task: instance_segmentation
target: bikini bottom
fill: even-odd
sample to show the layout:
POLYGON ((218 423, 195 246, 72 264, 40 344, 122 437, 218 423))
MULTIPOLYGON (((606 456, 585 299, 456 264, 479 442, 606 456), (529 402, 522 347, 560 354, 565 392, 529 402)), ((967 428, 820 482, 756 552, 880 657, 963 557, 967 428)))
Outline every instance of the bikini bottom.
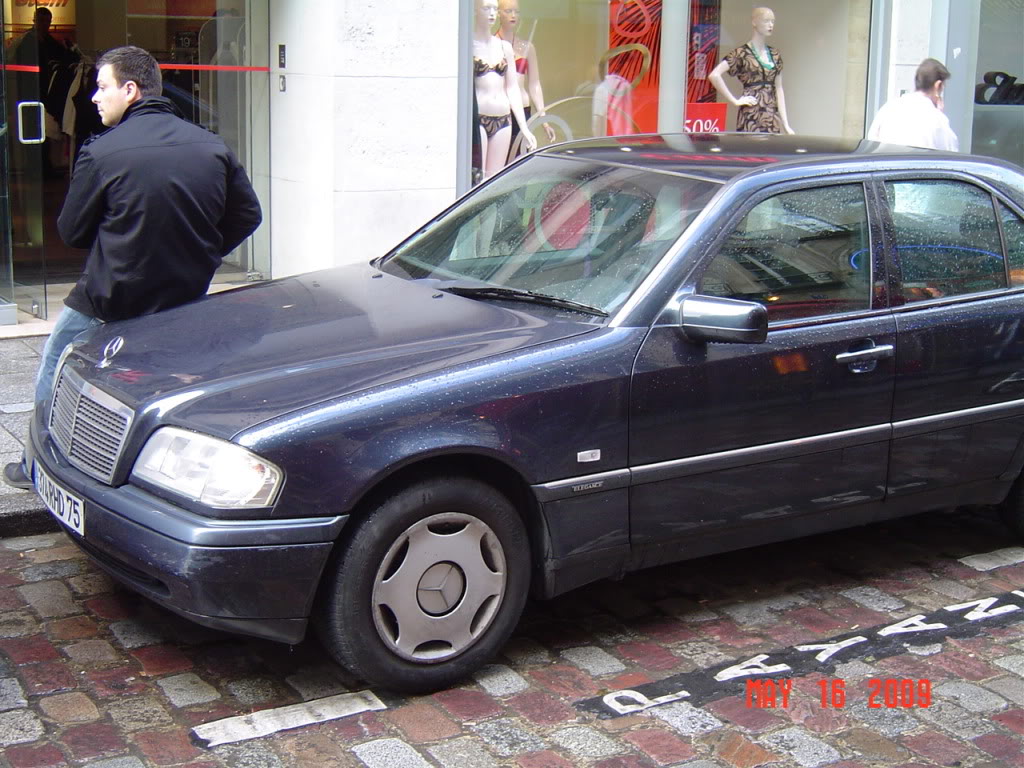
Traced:
POLYGON ((511 125, 511 114, 507 113, 503 115, 497 116, 479 114, 479 124, 484 130, 486 135, 489 139, 501 130, 511 125))

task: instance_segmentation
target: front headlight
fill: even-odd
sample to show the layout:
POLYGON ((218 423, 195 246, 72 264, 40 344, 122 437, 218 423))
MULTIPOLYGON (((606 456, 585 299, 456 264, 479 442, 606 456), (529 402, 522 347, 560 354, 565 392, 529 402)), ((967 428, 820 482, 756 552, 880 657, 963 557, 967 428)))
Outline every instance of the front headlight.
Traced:
POLYGON ((238 445, 220 439, 174 427, 161 427, 148 439, 132 471, 133 476, 205 505, 218 508, 242 508, 265 507, 273 504, 283 477, 281 469, 238 445))

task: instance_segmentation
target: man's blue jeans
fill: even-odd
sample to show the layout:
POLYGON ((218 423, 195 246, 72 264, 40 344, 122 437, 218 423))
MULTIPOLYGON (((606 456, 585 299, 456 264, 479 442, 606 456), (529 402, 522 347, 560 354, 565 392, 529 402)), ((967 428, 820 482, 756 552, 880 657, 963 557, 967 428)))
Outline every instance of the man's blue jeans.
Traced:
MULTIPOLYGON (((37 372, 35 384, 34 403, 35 408, 45 407, 45 402, 51 398, 54 384, 55 370, 61 354, 66 346, 86 331, 103 323, 99 319, 90 317, 68 307, 64 307, 61 312, 49 337, 44 346, 41 363, 37 372)), ((23 451, 22 464, 26 475, 31 476, 31 467, 25 466, 26 457, 23 451)))
POLYGON ((49 400, 52 394, 57 363, 65 347, 84 332, 103 323, 99 319, 87 316, 69 307, 64 306, 43 349, 41 363, 37 373, 35 387, 35 404, 38 408, 41 403, 49 400))

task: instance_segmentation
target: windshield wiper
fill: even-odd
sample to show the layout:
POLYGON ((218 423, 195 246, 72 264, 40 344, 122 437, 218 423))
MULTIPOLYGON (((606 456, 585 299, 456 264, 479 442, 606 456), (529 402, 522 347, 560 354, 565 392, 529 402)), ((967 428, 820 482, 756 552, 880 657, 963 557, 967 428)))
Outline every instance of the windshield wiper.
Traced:
POLYGON ((460 296, 471 298, 491 298, 527 302, 562 308, 602 317, 607 317, 608 313, 597 308, 570 300, 524 290, 500 287, 490 287, 446 286, 441 290, 460 296))

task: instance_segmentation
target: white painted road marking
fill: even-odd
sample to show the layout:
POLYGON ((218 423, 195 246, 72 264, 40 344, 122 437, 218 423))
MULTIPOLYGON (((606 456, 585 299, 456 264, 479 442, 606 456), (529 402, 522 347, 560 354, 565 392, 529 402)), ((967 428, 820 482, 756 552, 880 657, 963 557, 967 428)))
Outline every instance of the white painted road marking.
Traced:
MULTIPOLYGON (((729 696, 743 693, 741 685, 765 685, 764 676, 791 678, 822 672, 831 673, 838 669, 836 659, 840 651, 847 651, 840 663, 847 664, 869 654, 876 659, 885 659, 911 651, 927 655, 942 650, 942 640, 952 636, 973 636, 981 633, 985 625, 997 627, 1020 623, 1024 614, 1024 590, 1014 590, 1008 593, 945 606, 927 615, 918 614, 887 625, 880 625, 862 630, 862 634, 851 637, 839 636, 817 643, 794 646, 756 655, 739 663, 729 662, 678 674, 585 700, 575 702, 575 707, 604 719, 647 710, 660 718, 659 712, 683 712, 729 696), (912 647, 907 641, 908 636, 920 644, 912 647)), ((1017 656, 1000 659, 997 663, 1009 669, 1015 664, 1024 672, 1024 653, 1017 656)), ((678 729, 667 715, 662 718, 678 729)))
POLYGON ((280 731, 333 720, 367 711, 377 711, 387 709, 374 693, 367 691, 341 694, 298 704, 260 711, 247 715, 231 717, 198 726, 192 730, 193 738, 204 746, 209 747, 261 737, 280 731))
POLYGON ((32 402, 24 402, 22 403, 9 403, 0 405, 0 413, 9 414, 29 412, 33 410, 34 406, 32 402))
POLYGON ((994 551, 989 553, 977 554, 962 558, 958 561, 978 571, 987 571, 1024 562, 1024 547, 1012 547, 994 551))

